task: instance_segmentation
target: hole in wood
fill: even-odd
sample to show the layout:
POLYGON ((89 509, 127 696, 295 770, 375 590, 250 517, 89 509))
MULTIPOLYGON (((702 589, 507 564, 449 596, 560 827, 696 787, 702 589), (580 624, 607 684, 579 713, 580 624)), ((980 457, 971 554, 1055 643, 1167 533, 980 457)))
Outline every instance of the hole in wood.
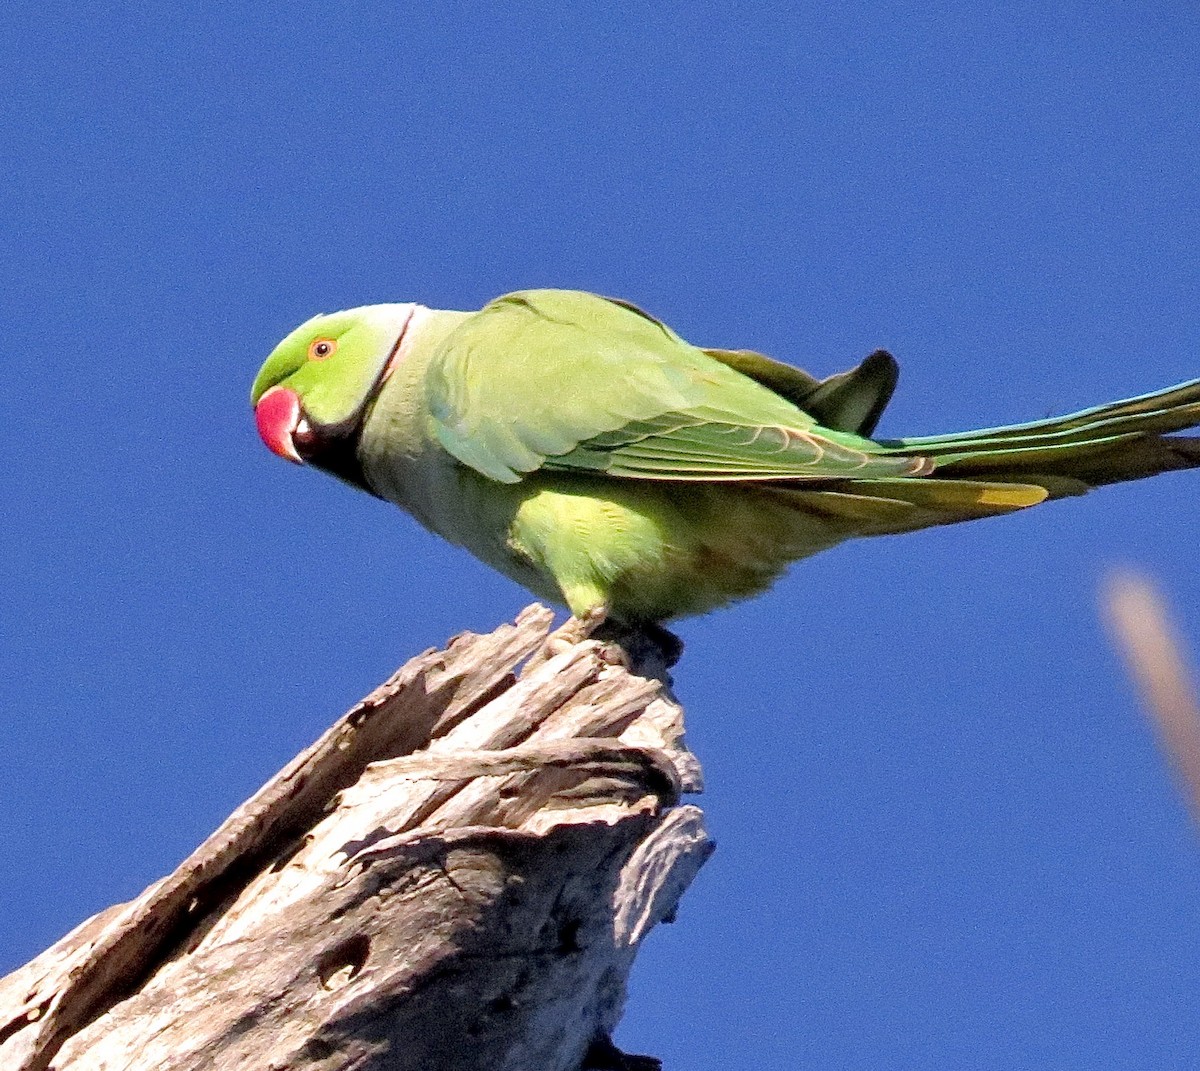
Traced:
POLYGON ((489 1011, 494 1014, 501 1014, 511 1012, 515 1010, 517 1006, 516 1002, 511 995, 506 994, 502 994, 489 1001, 487 1007, 489 1011))
POLYGON ((570 954, 582 951, 582 947, 579 943, 578 939, 581 923, 576 918, 560 922, 558 929, 558 951, 562 954, 570 954))
POLYGON ((370 952, 370 940, 367 936, 359 934, 352 937, 322 954, 317 961, 316 968, 322 987, 327 990, 337 990, 352 981, 361 971, 366 962, 370 952))

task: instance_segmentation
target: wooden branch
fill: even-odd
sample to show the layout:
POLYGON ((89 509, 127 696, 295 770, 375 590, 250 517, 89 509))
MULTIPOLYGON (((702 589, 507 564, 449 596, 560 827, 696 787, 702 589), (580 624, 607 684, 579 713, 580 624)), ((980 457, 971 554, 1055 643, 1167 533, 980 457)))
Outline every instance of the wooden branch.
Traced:
POLYGON ((551 613, 536 604, 489 636, 465 634, 412 660, 266 784, 177 869, 131 902, 102 911, 0 983, 0 1066, 9 1071, 373 1069, 531 1071, 652 1068, 657 1061, 620 1054, 608 1040, 622 1010, 626 979, 639 943, 657 922, 667 919, 711 849, 698 808, 677 803, 680 793, 701 791, 700 768, 682 741, 682 712, 663 683, 613 664, 612 651, 590 640, 545 657, 551 613))

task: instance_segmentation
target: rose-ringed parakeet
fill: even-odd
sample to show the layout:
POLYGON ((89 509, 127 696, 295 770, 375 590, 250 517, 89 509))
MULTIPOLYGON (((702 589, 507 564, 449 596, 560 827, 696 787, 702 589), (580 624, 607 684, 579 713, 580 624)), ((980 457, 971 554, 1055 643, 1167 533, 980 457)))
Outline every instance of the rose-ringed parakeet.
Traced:
POLYGON ((532 290, 499 297, 477 312, 437 311, 412 303, 374 305, 312 318, 287 336, 268 357, 252 387, 260 436, 275 453, 325 470, 410 512, 423 525, 478 557, 545 599, 566 604, 577 619, 595 621, 607 615, 635 628, 703 612, 766 589, 788 564, 855 536, 895 533, 1009 512, 1104 484, 1200 465, 1200 439, 1167 435, 1200 424, 1200 380, 1068 416, 1001 428, 920 438, 870 439, 896 382, 897 364, 881 350, 850 372, 819 382, 802 371, 752 352, 697 348, 633 305, 577 291, 532 290))

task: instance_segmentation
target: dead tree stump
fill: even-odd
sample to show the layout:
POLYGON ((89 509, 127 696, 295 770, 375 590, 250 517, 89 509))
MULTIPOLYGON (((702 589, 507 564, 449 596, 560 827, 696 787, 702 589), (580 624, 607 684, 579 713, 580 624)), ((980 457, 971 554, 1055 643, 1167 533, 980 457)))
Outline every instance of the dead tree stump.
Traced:
POLYGON ((663 682, 612 663, 611 651, 590 640, 542 658, 552 614, 536 605, 490 635, 459 635, 444 650, 422 653, 357 705, 243 805, 173 873, 135 899, 98 914, 0 983, 0 1066, 7 1071, 279 1071, 353 1068, 357 1071, 569 1071, 653 1067, 657 1061, 619 1054, 609 1039, 622 1011, 626 979, 639 943, 654 924, 667 918, 711 849, 698 808, 679 804, 680 793, 701 791, 699 766, 683 744, 682 713, 663 682))

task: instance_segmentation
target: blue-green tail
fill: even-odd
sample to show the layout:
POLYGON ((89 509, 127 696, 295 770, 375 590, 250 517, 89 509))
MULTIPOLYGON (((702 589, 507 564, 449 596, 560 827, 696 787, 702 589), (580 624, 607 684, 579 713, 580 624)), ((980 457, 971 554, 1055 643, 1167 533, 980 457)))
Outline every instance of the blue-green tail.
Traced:
POLYGON ((1044 487, 1050 497, 1081 493, 1094 486, 1150 476, 1160 472, 1200 466, 1200 439, 1168 434, 1200 425, 1200 378, 1156 392, 1059 417, 1023 424, 954 434, 891 440, 880 443, 891 452, 931 457, 937 465, 932 478, 1023 483, 1044 487))

